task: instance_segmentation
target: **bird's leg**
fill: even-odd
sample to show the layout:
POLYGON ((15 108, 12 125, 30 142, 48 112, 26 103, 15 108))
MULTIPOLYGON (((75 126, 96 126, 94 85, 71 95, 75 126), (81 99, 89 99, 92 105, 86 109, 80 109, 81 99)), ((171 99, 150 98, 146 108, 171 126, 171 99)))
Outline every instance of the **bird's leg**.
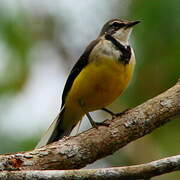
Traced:
POLYGON ((100 109, 108 113, 113 117, 114 116, 116 116, 116 113, 113 112, 108 109, 104 108, 100 109))
POLYGON ((80 99, 79 104, 82 110, 86 115, 89 120, 91 125, 92 125, 92 127, 98 128, 98 126, 109 126, 109 124, 104 122, 95 122, 91 116, 90 115, 88 111, 87 113, 84 107, 85 107, 85 104, 83 100, 81 100, 80 99))
POLYGON ((90 122, 92 126, 93 127, 98 128, 98 126, 109 126, 109 124, 104 122, 95 122, 92 118, 88 112, 85 113, 90 122))
POLYGON ((79 131, 82 121, 82 119, 78 122, 77 129, 75 135, 77 135, 79 131))
POLYGON ((121 116, 125 114, 126 112, 130 110, 130 108, 128 108, 123 111, 115 114, 118 116, 121 116))
POLYGON ((112 117, 113 118, 117 116, 120 116, 126 113, 129 109, 127 109, 119 113, 115 113, 109 110, 109 109, 104 108, 100 109, 110 114, 112 117))

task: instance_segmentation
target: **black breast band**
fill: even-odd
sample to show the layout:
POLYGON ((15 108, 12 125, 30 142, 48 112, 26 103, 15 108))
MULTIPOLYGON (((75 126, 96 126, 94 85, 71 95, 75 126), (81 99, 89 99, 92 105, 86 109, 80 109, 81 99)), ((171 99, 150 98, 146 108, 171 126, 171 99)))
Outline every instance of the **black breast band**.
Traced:
POLYGON ((122 53, 120 56, 119 60, 123 62, 123 64, 128 64, 130 60, 131 56, 131 50, 130 46, 124 47, 126 46, 124 46, 118 41, 113 37, 111 35, 107 34, 105 36, 106 40, 108 40, 112 42, 112 43, 116 48, 118 50, 122 53))

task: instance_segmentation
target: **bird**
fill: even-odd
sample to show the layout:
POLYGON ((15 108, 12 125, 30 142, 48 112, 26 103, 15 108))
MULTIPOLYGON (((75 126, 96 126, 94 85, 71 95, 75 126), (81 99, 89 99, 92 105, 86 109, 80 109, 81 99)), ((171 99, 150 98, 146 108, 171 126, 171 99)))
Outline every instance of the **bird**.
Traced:
POLYGON ((39 148, 46 145, 59 140, 65 136, 69 136, 72 130, 83 117, 85 115, 87 116, 90 122, 93 127, 98 127, 99 125, 103 125, 103 123, 99 123, 94 121, 88 112, 99 110, 103 110, 112 114, 114 113, 109 110, 105 107, 113 102, 116 98, 120 96, 127 87, 133 75, 134 68, 136 63, 135 56, 133 49, 130 45, 129 40, 133 27, 141 21, 131 21, 119 19, 112 19, 105 23, 100 32, 97 38, 89 44, 72 69, 67 79, 62 96, 62 102, 60 112, 42 137, 36 148, 39 148))

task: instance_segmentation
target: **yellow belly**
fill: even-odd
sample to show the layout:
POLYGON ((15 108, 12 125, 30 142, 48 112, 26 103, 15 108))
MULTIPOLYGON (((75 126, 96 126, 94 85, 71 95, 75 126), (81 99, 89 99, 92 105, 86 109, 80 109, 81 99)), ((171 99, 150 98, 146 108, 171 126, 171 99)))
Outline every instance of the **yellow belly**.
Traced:
POLYGON ((87 112, 93 111, 99 109, 100 109, 112 103, 124 90, 127 86, 132 74, 134 64, 133 63, 127 64, 129 65, 124 65, 114 60, 103 58, 103 59, 96 61, 92 62, 82 70, 80 74, 78 75, 73 84, 70 91, 67 96, 65 105, 71 109, 75 109, 80 108, 80 105, 83 106, 83 110, 87 112))

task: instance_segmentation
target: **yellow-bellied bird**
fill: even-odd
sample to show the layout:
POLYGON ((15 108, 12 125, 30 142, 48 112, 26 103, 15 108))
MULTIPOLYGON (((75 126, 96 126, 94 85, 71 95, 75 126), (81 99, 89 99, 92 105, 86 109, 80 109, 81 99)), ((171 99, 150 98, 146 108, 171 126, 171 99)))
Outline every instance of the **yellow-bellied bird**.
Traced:
POLYGON ((61 110, 58 116, 53 122, 36 147, 38 148, 58 140, 64 136, 68 136, 77 123, 81 120, 84 115, 87 115, 92 125, 96 126, 98 122, 94 122, 88 112, 94 111, 100 109, 108 111, 105 107, 113 102, 126 88, 132 76, 135 64, 135 58, 134 53, 132 48, 129 44, 128 40, 132 30, 133 26, 139 23, 141 21, 127 21, 119 19, 112 19, 105 24, 102 29, 100 34, 97 39, 91 42, 77 62, 74 66, 70 73, 65 85, 62 97, 62 101, 61 110))

